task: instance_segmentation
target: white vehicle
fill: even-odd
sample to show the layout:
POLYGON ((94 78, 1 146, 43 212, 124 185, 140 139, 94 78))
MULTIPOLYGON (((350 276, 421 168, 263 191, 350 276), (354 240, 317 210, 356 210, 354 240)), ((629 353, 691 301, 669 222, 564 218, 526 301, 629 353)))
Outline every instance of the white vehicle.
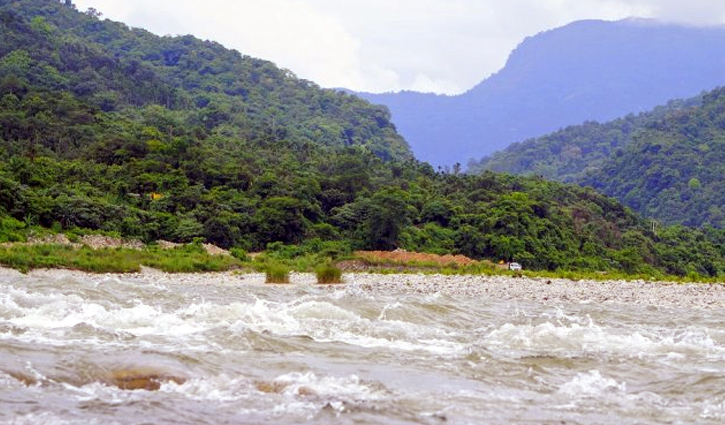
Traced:
POLYGON ((521 264, 514 262, 510 263, 509 264, 509 270, 515 271, 519 271, 523 269, 522 268, 521 264))

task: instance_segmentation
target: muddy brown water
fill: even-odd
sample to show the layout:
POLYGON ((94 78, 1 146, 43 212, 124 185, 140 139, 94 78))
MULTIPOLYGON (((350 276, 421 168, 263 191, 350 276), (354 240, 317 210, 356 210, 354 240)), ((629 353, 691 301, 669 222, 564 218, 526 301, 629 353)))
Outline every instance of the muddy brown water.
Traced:
POLYGON ((156 280, 152 277, 0 273, 0 424, 301 424, 719 424, 725 422, 725 311, 616 305, 574 304, 482 299, 454 286, 427 285, 385 293, 354 284, 325 287, 308 284, 268 286, 233 278, 211 284, 202 277, 156 280))

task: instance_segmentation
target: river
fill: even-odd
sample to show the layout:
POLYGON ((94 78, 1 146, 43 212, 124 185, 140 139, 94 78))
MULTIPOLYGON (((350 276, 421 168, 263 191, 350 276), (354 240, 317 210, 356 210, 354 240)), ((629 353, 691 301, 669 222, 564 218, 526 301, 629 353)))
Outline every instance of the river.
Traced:
POLYGON ((721 309, 681 308, 588 302, 543 302, 479 297, 468 285, 412 285, 403 281, 393 290, 374 290, 367 284, 320 286, 309 283, 273 286, 230 275, 220 282, 209 282, 204 276, 160 278, 137 275, 89 275, 59 272, 24 275, 0 272, 0 423, 21 424, 330 424, 722 424, 725 419, 725 310, 721 309))

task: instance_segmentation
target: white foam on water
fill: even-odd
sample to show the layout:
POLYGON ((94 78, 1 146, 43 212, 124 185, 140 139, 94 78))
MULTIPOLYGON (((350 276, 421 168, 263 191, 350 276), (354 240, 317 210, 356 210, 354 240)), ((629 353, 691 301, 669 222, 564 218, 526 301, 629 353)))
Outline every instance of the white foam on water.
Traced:
POLYGON ((201 401, 229 402, 252 399, 256 390, 252 381, 244 377, 231 377, 225 374, 215 376, 190 379, 181 384, 170 382, 163 383, 159 391, 169 393, 177 393, 194 400, 201 401))
POLYGON ((53 301, 35 308, 28 308, 24 309, 22 316, 12 318, 8 321, 17 326, 23 327, 37 331, 60 329, 69 329, 80 324, 85 324, 98 328, 124 332, 137 336, 152 335, 163 335, 171 337, 183 336, 195 333, 204 329, 204 325, 191 320, 185 320, 173 312, 169 313, 163 312, 160 308, 142 304, 138 304, 132 307, 120 308, 110 310, 101 305, 75 300, 76 296, 66 297, 61 297, 53 301))
MULTIPOLYGON (((84 325, 103 331, 119 333, 133 337, 160 336, 166 341, 174 339, 183 346, 186 342, 205 343, 193 337, 211 329, 227 328, 234 332, 250 330, 282 337, 295 336, 307 336, 318 342, 338 342, 368 348, 384 348, 392 350, 414 351, 419 350, 441 355, 463 354, 467 345, 456 340, 459 335, 446 333, 437 327, 418 324, 402 320, 386 320, 384 311, 401 307, 397 302, 384 307, 378 318, 367 318, 325 296, 304 296, 289 302, 276 302, 260 299, 254 301, 220 305, 198 300, 172 310, 156 305, 150 305, 138 300, 117 304, 85 300, 77 294, 31 292, 14 288, 2 297, 3 313, 0 318, 28 331, 19 337, 6 333, 0 337, 15 338, 29 342, 53 345, 69 345, 78 343, 77 338, 83 338, 82 342, 93 345, 101 342, 89 335, 80 336, 72 331, 75 326, 84 325)), ((118 278, 105 277, 95 283, 117 285, 118 278)))
POLYGON ((369 384, 364 382, 355 374, 344 377, 326 376, 320 377, 311 372, 300 373, 296 372, 279 376, 275 381, 277 383, 285 384, 284 394, 298 396, 309 390, 317 397, 363 400, 382 400, 390 396, 379 388, 374 388, 369 384))
POLYGON ((466 344, 454 341, 455 335, 448 334, 437 328, 404 321, 378 320, 370 320, 348 310, 325 301, 299 301, 288 303, 276 303, 258 299, 253 305, 249 305, 244 308, 235 308, 240 314, 237 322, 229 327, 235 331, 240 332, 248 329, 260 333, 269 333, 276 336, 307 336, 318 342, 340 342, 367 348, 385 348, 393 350, 413 351, 421 350, 437 354, 455 354, 464 352, 466 344))
POLYGON ((51 412, 40 412, 38 413, 31 413, 18 415, 10 419, 6 424, 9 425, 117 425, 121 423, 104 419, 84 418, 78 419, 68 419, 60 417, 58 414, 51 412))
POLYGON ((98 382, 94 382, 80 386, 75 386, 66 382, 62 384, 67 393, 73 395, 75 399, 81 402, 100 401, 108 405, 121 405, 136 401, 146 400, 148 391, 142 390, 136 390, 132 391, 124 390, 98 382))
MULTIPOLYGON (((74 294, 36 294, 19 289, 3 300, 10 313, 4 315, 7 321, 16 326, 29 330, 18 339, 52 345, 64 345, 76 343, 68 335, 74 326, 85 324, 98 329, 137 337, 160 336, 167 341, 175 339, 182 344, 187 340, 195 341, 194 336, 211 329, 226 328, 238 333, 250 330, 282 337, 307 336, 318 342, 338 342, 369 348, 384 348, 392 350, 414 351, 419 350, 441 355, 451 355, 465 352, 466 344, 458 341, 456 333, 448 333, 435 326, 399 320, 385 320, 385 307, 379 318, 367 318, 326 298, 307 296, 288 302, 277 302, 260 299, 248 303, 240 302, 224 305, 213 304, 200 300, 171 310, 137 301, 126 305, 105 305, 85 300, 74 294)), ((85 337, 84 342, 91 344, 98 343, 91 337, 85 337)), ((386 308, 397 308, 393 304, 386 308)))
POLYGON ((358 406, 385 401, 391 399, 391 394, 381 386, 364 382, 356 375, 351 375, 344 377, 326 376, 320 377, 311 372, 293 373, 283 375, 274 380, 275 384, 279 385, 284 389, 280 392, 283 401, 275 406, 273 413, 277 415, 304 415, 310 420, 323 409, 331 409, 338 415, 342 413, 350 406, 358 406))
MULTIPOLYGON (((19 328, 23 328, 25 332, 20 336, 7 332, 1 333, 0 338, 20 340, 51 345, 70 345, 78 343, 73 328, 79 325, 84 325, 104 331, 133 336, 159 335, 169 339, 180 338, 201 332, 217 325, 216 321, 199 320, 195 311, 214 310, 214 306, 206 304, 183 307, 176 311, 165 309, 160 306, 149 305, 139 300, 132 301, 121 304, 109 302, 99 303, 87 300, 75 294, 32 292, 28 290, 8 287, 6 292, 0 292, 0 321, 19 328)), ((93 336, 83 336, 84 342, 94 344, 98 342, 93 336)), ((116 278, 107 278, 102 283, 115 284, 116 278)))
POLYGON ((62 311, 83 303, 83 299, 76 295, 69 295, 34 293, 22 288, 16 288, 13 286, 9 286, 2 289, 3 296, 0 299, 0 313, 3 317, 10 318, 27 314, 27 312, 36 310, 41 311, 50 316, 56 318, 60 316, 62 311))
POLYGON ((441 292, 440 291, 436 291, 425 295, 424 300, 424 302, 430 304, 434 304, 440 301, 440 300, 443 296, 441 292))
POLYGON ((287 336, 297 336, 305 334, 301 321, 294 317, 289 311, 286 304, 272 302, 264 300, 258 300, 253 304, 242 304, 234 306, 238 314, 230 328, 233 330, 243 330, 250 329, 256 332, 287 336))
POLYGON ((18 305, 13 295, 10 291, 4 288, 0 293, 0 318, 9 318, 18 315, 22 314, 23 309, 18 305))
POLYGON ((180 337, 196 333, 204 330, 208 328, 205 323, 193 320, 187 320, 178 314, 178 312, 164 312, 158 307, 154 307, 143 304, 139 304, 134 307, 130 308, 119 309, 104 317, 98 324, 103 327, 121 330, 138 336, 149 335, 162 335, 172 337, 180 337))
POLYGON ((177 384, 172 382, 164 383, 159 392, 178 394, 196 401, 219 403, 234 403, 236 411, 246 414, 260 414, 276 416, 284 416, 295 415, 310 419, 324 409, 332 409, 339 414, 352 405, 362 405, 389 400, 392 394, 380 384, 364 382, 356 375, 340 377, 332 376, 319 376, 311 372, 283 374, 270 381, 261 383, 244 377, 230 377, 226 375, 191 379, 182 384, 177 384))
POLYGON ((296 318, 304 320, 306 319, 313 320, 326 320, 342 322, 353 322, 363 320, 360 316, 328 302, 310 301, 297 305, 293 305, 289 310, 290 315, 296 318))
POLYGON ((719 399, 721 400, 706 401, 703 403, 702 410, 701 414, 699 416, 703 419, 712 420, 725 421, 725 399, 719 399))
MULTIPOLYGON (((191 361, 192 376, 183 383, 165 382, 159 391, 126 391, 96 382, 77 386, 46 379, 42 385, 27 387, 7 374, 0 373, 0 387, 27 400, 54 399, 60 392, 71 401, 67 412, 26 415, 14 418, 17 424, 94 424, 94 419, 72 403, 97 402, 139 413, 151 401, 172 408, 208 408, 233 417, 243 415, 264 420, 279 417, 290 423, 354 411, 379 411, 411 401, 432 411, 449 401, 452 408, 446 414, 453 423, 470 408, 473 413, 484 401, 502 406, 530 405, 542 411, 562 409, 584 415, 596 411, 610 410, 619 423, 649 420, 664 411, 663 423, 719 423, 725 421, 725 405, 717 378, 706 382, 698 395, 671 393, 650 382, 641 365, 673 365, 678 374, 701 373, 718 377, 725 354, 725 332, 716 328, 718 313, 706 316, 704 322, 662 324, 648 312, 617 310, 611 320, 587 317, 545 307, 546 311, 528 305, 503 325, 499 318, 518 304, 487 304, 474 299, 442 299, 440 294, 409 294, 404 297, 372 296, 363 288, 268 288, 260 284, 232 299, 220 298, 225 294, 183 282, 153 290, 153 279, 126 283, 114 277, 93 278, 89 285, 65 286, 70 280, 15 287, 0 284, 0 342, 33 341, 72 346, 72 350, 51 351, 50 347, 39 347, 38 367, 48 374, 74 367, 76 360, 94 363, 95 353, 116 353, 109 362, 127 353, 144 364, 164 359, 181 363, 191 361), (554 357, 571 357, 565 377, 541 374, 541 382, 533 386, 518 373, 516 358, 534 353, 554 357), (241 363, 255 356, 254 345, 260 340, 266 351, 270 340, 295 337, 292 364, 278 358, 289 355, 271 350, 257 353, 263 357, 270 352, 273 360, 243 368, 255 372, 238 372, 241 363), (482 354, 480 368, 501 368, 500 374, 461 377, 462 365, 472 347, 484 347, 495 355, 482 354), (435 378, 396 380, 392 374, 435 367, 435 378), (387 390, 380 382, 359 379, 370 374, 367 362, 376 362, 376 355, 382 356, 374 375, 396 391, 387 390), (186 351, 198 349, 220 363, 209 366, 204 357, 186 351), (248 350, 234 358, 235 352, 218 353, 227 350, 248 350), (593 371, 592 358, 603 361, 593 371), (270 299, 251 299, 253 292, 270 299), (330 343, 321 350, 313 342, 330 343), (453 303, 458 309, 436 308, 453 303), (631 361, 633 357, 646 357, 646 362, 631 361), (238 344, 239 338, 247 338, 250 344, 238 344), (159 354, 179 351, 178 357, 159 354), (634 409, 642 412, 640 416, 629 416, 634 409), (93 356, 82 351, 91 345, 93 356), (630 375, 625 366, 631 363, 634 369, 630 375), (584 354, 584 362, 575 361, 584 354)), ((18 344, 23 355, 32 350, 32 344, 18 344)), ((33 367, 21 371, 35 377, 33 367)), ((149 423, 160 419, 149 414, 149 423)), ((656 375, 656 367, 645 371, 656 375)))
POLYGON ((659 418, 658 423, 721 423, 725 418, 725 399, 721 396, 711 399, 697 395, 695 388, 684 390, 694 397, 666 394, 662 395, 647 391, 633 392, 629 390, 626 382, 619 382, 602 374, 597 369, 584 373, 579 373, 570 380, 559 386, 555 394, 552 406, 556 409, 565 410, 577 410, 578 406, 585 406, 589 409, 593 408, 615 412, 623 412, 628 416, 644 418, 659 418), (556 405, 557 397, 562 397, 566 400, 564 405, 556 405))
POLYGON ((662 356, 671 360, 684 359, 690 356, 697 356, 720 359, 725 358, 725 347, 716 343, 708 334, 708 329, 690 329, 676 332, 665 329, 643 332, 630 329, 601 327, 590 321, 587 325, 547 321, 543 323, 521 325, 508 323, 496 328, 484 337, 484 345, 490 348, 509 351, 531 351, 544 354, 559 353, 595 353, 619 355, 634 357, 662 356))
POLYGON ((403 305, 399 302, 393 302, 395 303, 390 303, 385 305, 381 311, 377 319, 380 320, 386 320, 387 318, 387 313, 389 310, 393 310, 398 309, 403 307, 403 305))
POLYGON ((593 370, 586 373, 579 373, 571 380, 562 385, 559 389, 557 393, 573 398, 594 397, 598 397, 608 393, 610 394, 617 393, 621 394, 626 393, 626 382, 619 383, 614 379, 603 377, 598 370, 593 370))

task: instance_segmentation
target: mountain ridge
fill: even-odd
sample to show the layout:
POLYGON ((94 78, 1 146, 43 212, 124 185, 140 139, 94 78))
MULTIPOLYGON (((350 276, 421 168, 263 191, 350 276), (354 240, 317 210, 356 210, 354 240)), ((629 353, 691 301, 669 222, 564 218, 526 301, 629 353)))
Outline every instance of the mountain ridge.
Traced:
POLYGON ((371 102, 388 106, 397 129, 406 139, 418 158, 440 166, 468 162, 504 148, 509 144, 590 120, 608 120, 630 113, 643 112, 671 99, 690 97, 725 83, 725 52, 718 47, 725 44, 725 26, 699 28, 637 20, 612 21, 579 21, 526 38, 511 54, 505 67, 463 94, 455 96, 410 93, 388 94, 358 94, 371 102))
POLYGON ((389 113, 386 108, 369 104, 353 96, 322 88, 264 60, 250 57, 226 48, 215 42, 197 39, 193 36, 161 37, 142 29, 130 28, 122 23, 102 19, 93 10, 82 14, 64 2, 31 0, 24 2, 5 0, 0 3, 5 36, 0 45, 0 55, 4 56, 16 50, 24 50, 27 58, 18 56, 15 75, 36 87, 55 83, 107 112, 130 106, 137 107, 154 104, 172 109, 191 107, 206 110, 204 127, 211 129, 233 110, 244 110, 251 133, 267 132, 273 138, 286 137, 339 145, 364 145, 385 158, 411 158, 408 145, 389 121, 389 113), (295 125, 288 125, 282 116, 291 110, 295 111, 295 125), (17 14, 32 10, 33 17, 30 22, 24 22, 17 14), (306 99, 297 95, 302 92, 310 93, 306 99), (27 45, 28 49, 16 49, 21 44, 27 45), (319 123, 321 116, 330 122, 319 123), (49 71, 42 75, 34 75, 44 70, 49 71), (51 74, 59 77, 52 81, 51 74))
POLYGON ((725 88, 719 88, 692 99, 672 102, 651 112, 636 116, 632 115, 602 124, 593 122, 572 126, 551 134, 511 145, 506 149, 482 160, 471 167, 472 173, 488 170, 521 174, 535 174, 554 180, 591 186, 618 199, 644 216, 668 225, 681 224, 697 227, 706 226, 725 227, 725 215, 722 210, 725 200, 721 177, 725 172, 722 165, 725 161, 725 88))

